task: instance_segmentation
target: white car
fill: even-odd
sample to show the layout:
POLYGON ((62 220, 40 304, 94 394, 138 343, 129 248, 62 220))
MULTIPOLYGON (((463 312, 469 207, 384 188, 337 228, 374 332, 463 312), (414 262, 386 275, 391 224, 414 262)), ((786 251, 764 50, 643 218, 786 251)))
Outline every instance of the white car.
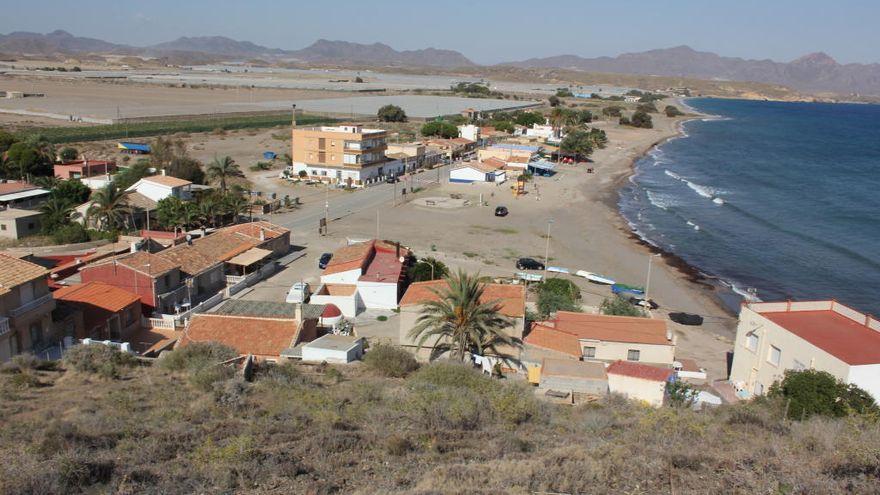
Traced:
POLYGON ((302 282, 297 282, 292 285, 286 297, 286 303, 290 303, 292 304, 299 303, 303 303, 307 301, 309 294, 309 287, 308 283, 302 282))

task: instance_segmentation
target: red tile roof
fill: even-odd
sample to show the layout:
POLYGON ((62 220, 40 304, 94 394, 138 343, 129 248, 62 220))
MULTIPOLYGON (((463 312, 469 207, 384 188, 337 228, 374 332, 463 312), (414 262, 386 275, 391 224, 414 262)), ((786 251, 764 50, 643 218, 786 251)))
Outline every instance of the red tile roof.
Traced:
MULTIPOLYGON (((486 303, 498 300, 500 306, 499 311, 507 317, 523 317, 525 310, 525 286, 508 284, 484 284, 483 289, 483 296, 480 303, 486 303)), ((410 285, 400 302, 400 306, 408 306, 422 304, 429 301, 436 301, 440 299, 439 294, 448 289, 448 283, 444 280, 433 280, 435 281, 417 282, 410 285)))
POLYGON ((761 312, 761 315, 799 337, 850 365, 880 364, 880 332, 871 329, 860 323, 831 310, 813 311, 761 312))
POLYGON ((24 182, 9 181, 4 183, 0 183, 0 195, 4 195, 9 194, 36 189, 38 189, 38 186, 24 182))
POLYGON ((172 270, 180 267, 180 263, 175 263, 161 256, 144 251, 136 251, 138 252, 123 255, 89 264, 83 267, 81 270, 87 270, 92 267, 97 266, 101 266, 111 263, 115 263, 126 267, 147 275, 153 278, 157 278, 172 270))
POLYGON ((266 221, 258 221, 254 222, 242 223, 220 229, 220 232, 228 232, 241 234, 259 240, 261 235, 261 230, 265 240, 274 239, 290 232, 290 230, 266 221))
POLYGON ((574 356, 579 358, 583 355, 579 340, 575 335, 548 327, 533 324, 531 330, 523 339, 526 344, 541 348, 559 352, 574 356))
POLYGON ((81 303, 101 308, 111 312, 118 312, 141 299, 136 294, 102 282, 93 281, 91 282, 64 287, 55 291, 52 295, 56 300, 75 303, 81 303))
MULTIPOLYGON (((401 265, 397 257, 397 248, 395 244, 387 241, 370 240, 366 242, 358 243, 343 247, 335 251, 329 263, 325 269, 323 275, 329 275, 357 269, 362 269, 362 275, 368 275, 364 280, 385 281, 396 279, 393 272, 400 273, 401 266, 392 268, 393 264, 401 265), (371 272, 371 265, 378 256, 380 265, 371 272)), ((401 246, 399 255, 403 257, 409 255, 409 250, 401 246)))
POLYGON ((193 317, 182 336, 179 345, 184 346, 194 342, 218 342, 229 346, 237 350, 241 355, 251 354, 258 356, 277 357, 284 350, 294 345, 299 331, 298 323, 292 319, 280 319, 217 315, 209 314, 199 314, 193 317))
POLYGON ((158 175, 153 176, 145 177, 142 180, 162 185, 169 187, 179 187, 188 185, 192 184, 192 182, 182 179, 170 176, 158 175))
POLYGON ((663 382, 669 379, 673 372, 671 369, 656 367, 634 362, 624 361, 618 360, 607 367, 606 371, 608 375, 619 375, 653 381, 663 382))
POLYGON ((663 345, 673 345, 667 338, 667 329, 665 320, 646 318, 615 316, 559 311, 555 319, 550 321, 536 322, 535 325, 553 328, 574 335, 580 339, 617 342, 663 345))

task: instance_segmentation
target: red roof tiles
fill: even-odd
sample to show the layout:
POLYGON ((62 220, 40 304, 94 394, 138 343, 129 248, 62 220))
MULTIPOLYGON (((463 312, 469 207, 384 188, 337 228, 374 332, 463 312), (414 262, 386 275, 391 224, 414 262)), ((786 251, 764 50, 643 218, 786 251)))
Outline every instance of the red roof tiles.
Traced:
POLYGON ((184 346, 194 342, 218 342, 229 346, 237 350, 241 355, 251 354, 259 356, 277 357, 284 350, 294 345, 299 329, 298 323, 292 319, 278 319, 247 317, 225 316, 209 314, 200 314, 193 317, 180 340, 180 345, 184 346))
POLYGON ((618 360, 608 366, 606 372, 610 375, 614 374, 653 381, 663 382, 667 381, 672 374, 674 370, 656 367, 638 363, 618 360))
POLYGON ((880 332, 872 330, 862 324, 831 310, 814 311, 760 312, 761 315, 799 337, 850 365, 880 364, 880 332))
POLYGON ((61 288, 54 292, 53 296, 56 300, 77 303, 82 303, 101 308, 111 312, 118 312, 141 299, 136 294, 102 282, 94 281, 61 288))
POLYGON ((554 320, 535 323, 539 326, 550 327, 576 336, 580 339, 632 343, 663 345, 673 345, 667 338, 667 329, 665 320, 647 318, 615 316, 559 311, 554 320))
MULTIPOLYGON (((500 284, 485 284, 483 287, 484 291, 481 299, 482 303, 498 301, 500 307, 499 311, 506 316, 513 317, 523 317, 525 310, 525 289, 524 285, 500 284)), ((400 302, 400 306, 404 306, 422 304, 429 301, 435 301, 440 299, 439 294, 448 289, 448 283, 444 280, 433 280, 435 281, 418 282, 410 285, 400 302)))

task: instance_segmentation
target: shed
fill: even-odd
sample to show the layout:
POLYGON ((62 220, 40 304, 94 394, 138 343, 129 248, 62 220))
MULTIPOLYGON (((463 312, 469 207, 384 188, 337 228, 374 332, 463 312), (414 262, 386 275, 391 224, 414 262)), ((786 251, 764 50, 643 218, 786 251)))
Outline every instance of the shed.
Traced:
POLYGON ((539 386, 542 388, 568 392, 573 392, 596 395, 605 395, 608 391, 608 378, 606 374, 604 363, 596 361, 580 361, 564 359, 545 358, 542 363, 540 381, 539 386))
POLYGON ((328 334, 304 345, 301 350, 302 361, 337 363, 344 364, 360 359, 363 354, 363 338, 359 337, 328 334))

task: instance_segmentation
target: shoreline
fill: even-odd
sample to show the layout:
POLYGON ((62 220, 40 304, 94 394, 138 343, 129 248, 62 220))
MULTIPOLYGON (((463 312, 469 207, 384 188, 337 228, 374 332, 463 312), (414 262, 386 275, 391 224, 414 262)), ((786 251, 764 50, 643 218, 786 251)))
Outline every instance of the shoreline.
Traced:
POLYGON ((739 315, 722 295, 726 295, 732 299, 743 298, 719 278, 704 271, 690 263, 674 252, 659 246, 635 231, 620 209, 619 201, 622 188, 637 173, 636 164, 653 150, 658 149, 669 141, 689 137, 683 127, 686 122, 710 118, 714 116, 700 112, 689 105, 682 98, 676 98, 673 103, 686 109, 693 116, 680 119, 675 124, 675 132, 659 139, 644 149, 636 150, 636 155, 629 160, 627 171, 614 181, 609 191, 610 194, 603 203, 614 211, 618 221, 616 225, 633 244, 647 250, 652 254, 659 255, 665 265, 671 268, 695 290, 708 297, 715 307, 734 318, 739 315))

